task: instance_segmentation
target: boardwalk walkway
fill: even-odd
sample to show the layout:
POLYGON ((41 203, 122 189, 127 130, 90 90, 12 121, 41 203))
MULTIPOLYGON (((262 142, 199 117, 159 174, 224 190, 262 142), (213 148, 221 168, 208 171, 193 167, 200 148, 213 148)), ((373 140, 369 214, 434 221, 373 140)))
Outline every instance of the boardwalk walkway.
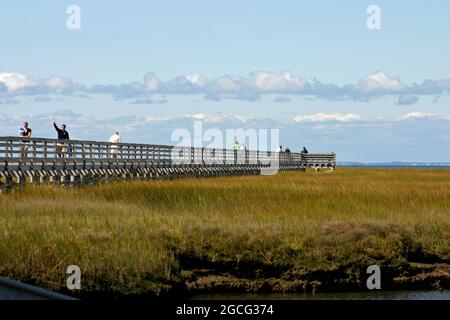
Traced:
POLYGON ((139 178, 146 179, 173 178, 189 176, 200 177, 228 175, 271 174, 275 173, 279 170, 304 170, 308 167, 334 169, 336 164, 336 157, 335 153, 325 154, 310 154, 222 149, 169 146, 165 145, 137 144, 127 143, 115 144, 106 142, 73 140, 67 141, 52 139, 38 138, 26 139, 18 137, 0 137, 0 184, 32 182, 45 182, 76 183, 94 179, 139 178))

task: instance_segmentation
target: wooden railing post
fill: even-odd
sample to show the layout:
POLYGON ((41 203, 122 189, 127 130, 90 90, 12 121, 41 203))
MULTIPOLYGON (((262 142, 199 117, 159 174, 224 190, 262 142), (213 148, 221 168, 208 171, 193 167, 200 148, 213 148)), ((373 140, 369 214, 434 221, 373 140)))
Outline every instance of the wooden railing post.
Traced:
POLYGON ((201 149, 201 160, 202 164, 205 164, 204 157, 205 149, 203 146, 201 149))
POLYGON ((8 140, 7 144, 8 146, 9 154, 10 155, 6 157, 8 158, 14 158, 13 149, 13 144, 12 140, 8 140))
POLYGON ((35 159, 36 157, 36 141, 32 140, 34 141, 31 141, 32 149, 32 158, 35 159))

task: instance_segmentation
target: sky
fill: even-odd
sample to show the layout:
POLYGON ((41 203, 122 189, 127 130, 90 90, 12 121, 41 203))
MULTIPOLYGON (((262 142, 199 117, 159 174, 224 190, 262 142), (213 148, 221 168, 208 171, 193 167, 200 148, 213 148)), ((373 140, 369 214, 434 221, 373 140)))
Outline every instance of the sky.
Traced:
POLYGON ((286 0, 208 1, 76 1, 3 1, 0 6, 0 136, 16 135, 23 121, 29 121, 34 137, 55 137, 50 120, 66 123, 74 139, 107 140, 114 130, 120 130, 123 141, 174 144, 172 137, 174 130, 181 128, 193 131, 194 121, 203 121, 204 128, 217 128, 223 131, 230 128, 279 130, 280 143, 296 152, 304 145, 312 152, 336 152, 338 161, 377 162, 398 161, 450 162, 450 19, 450 1, 420 1, 290 1, 286 0), (379 28, 369 28, 367 20, 379 22, 379 28), (380 12, 367 11, 369 6, 376 6, 380 12))

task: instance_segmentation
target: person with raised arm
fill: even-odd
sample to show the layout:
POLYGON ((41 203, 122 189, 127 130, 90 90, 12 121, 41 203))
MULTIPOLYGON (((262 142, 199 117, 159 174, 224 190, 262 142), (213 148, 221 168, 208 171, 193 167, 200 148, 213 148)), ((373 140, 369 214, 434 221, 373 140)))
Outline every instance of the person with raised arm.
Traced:
MULTIPOLYGON (((69 134, 66 130, 66 124, 62 124, 61 128, 59 128, 56 124, 56 122, 54 118, 53 120, 53 124, 58 136, 58 140, 69 140, 69 134)), ((63 158, 62 150, 65 145, 66 144, 62 142, 58 142, 56 147, 55 151, 59 158, 63 158)))

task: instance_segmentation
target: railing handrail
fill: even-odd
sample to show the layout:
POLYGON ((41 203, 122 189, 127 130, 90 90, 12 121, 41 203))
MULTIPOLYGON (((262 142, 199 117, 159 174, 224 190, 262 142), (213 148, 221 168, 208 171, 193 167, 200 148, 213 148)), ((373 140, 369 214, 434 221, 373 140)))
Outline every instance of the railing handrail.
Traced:
POLYGON ((81 140, 69 139, 69 140, 49 138, 36 137, 26 138, 28 137, 5 136, 1 136, 0 141, 4 140, 13 141, 43 141, 61 143, 69 143, 92 144, 116 145, 142 146, 153 146, 162 147, 173 148, 173 146, 160 144, 152 144, 126 143, 114 143, 106 141, 85 140, 81 140))
POLYGON ((40 170, 102 168, 113 168, 133 166, 143 167, 152 166, 194 166, 222 165, 231 166, 252 165, 276 167, 283 166, 300 166, 304 167, 317 166, 334 168, 336 164, 336 154, 316 153, 299 153, 280 151, 242 150, 219 148, 184 146, 173 146, 161 144, 117 143, 98 141, 50 139, 52 138, 6 136, 0 138, 0 172, 14 170, 40 170))
POLYGON ((313 153, 291 152, 280 151, 262 150, 250 150, 252 149, 239 150, 224 148, 211 148, 205 147, 183 146, 176 146, 161 144, 148 144, 123 142, 119 143, 114 143, 105 141, 87 140, 76 140, 72 139, 68 140, 55 139, 51 138, 33 137, 29 138, 25 137, 9 136, 0 136, 0 141, 27 141, 31 142, 36 141, 59 143, 82 144, 95 144, 109 146, 121 146, 144 147, 153 147, 173 149, 174 148, 186 148, 208 150, 219 150, 236 151, 259 152, 263 152, 278 153, 288 155, 301 155, 306 157, 323 156, 331 156, 336 154, 334 152, 330 153, 313 153))

